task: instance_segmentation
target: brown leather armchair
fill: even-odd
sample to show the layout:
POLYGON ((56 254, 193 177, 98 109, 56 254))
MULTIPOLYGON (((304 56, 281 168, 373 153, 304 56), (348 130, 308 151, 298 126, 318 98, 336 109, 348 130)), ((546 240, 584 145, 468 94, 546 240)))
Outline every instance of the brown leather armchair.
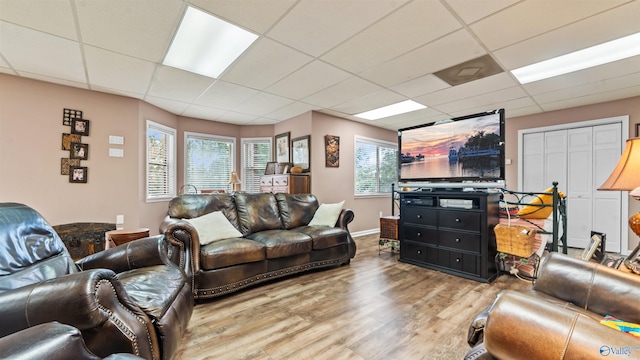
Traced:
POLYGON ((145 238, 94 254, 75 263, 60 238, 40 214, 25 205, 13 203, 0 203, 0 317, 2 321, 0 337, 21 331, 35 325, 55 321, 73 326, 81 331, 83 339, 91 352, 102 357, 121 352, 134 354, 147 359, 170 359, 175 352, 193 311, 193 295, 185 274, 167 258, 167 243, 163 236, 145 238))
POLYGON ((606 355, 623 354, 629 358, 640 358, 640 338, 615 330, 600 323, 606 314, 631 323, 640 323, 640 276, 623 272, 595 263, 581 260, 557 253, 549 253, 543 257, 536 281, 532 288, 523 291, 507 290, 500 293, 492 305, 473 320, 468 334, 469 344, 473 346, 464 359, 602 359, 606 355))
MULTIPOLYGON (((86 346, 79 330, 71 326, 55 322, 51 322, 34 326, 6 336, 0 339, 0 359, 7 359, 52 360, 66 360, 70 359, 79 360, 97 360, 102 359, 89 351, 86 346)), ((132 354, 123 353, 110 355, 103 359, 112 360, 140 360, 141 358, 132 354)))

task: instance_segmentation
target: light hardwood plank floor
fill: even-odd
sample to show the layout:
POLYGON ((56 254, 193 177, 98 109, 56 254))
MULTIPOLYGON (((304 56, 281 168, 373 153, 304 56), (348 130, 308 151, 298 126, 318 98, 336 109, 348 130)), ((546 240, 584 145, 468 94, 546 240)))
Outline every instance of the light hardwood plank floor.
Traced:
POLYGON ((396 254, 385 251, 378 255, 377 234, 356 238, 358 250, 350 265, 298 275, 261 285, 217 299, 201 302, 196 305, 185 336, 174 359, 186 360, 199 359, 257 359, 261 360, 312 359, 404 360, 461 359, 469 348, 466 342, 468 325, 475 315, 487 307, 502 289, 527 288, 532 284, 504 274, 491 284, 486 284, 399 262, 396 254))

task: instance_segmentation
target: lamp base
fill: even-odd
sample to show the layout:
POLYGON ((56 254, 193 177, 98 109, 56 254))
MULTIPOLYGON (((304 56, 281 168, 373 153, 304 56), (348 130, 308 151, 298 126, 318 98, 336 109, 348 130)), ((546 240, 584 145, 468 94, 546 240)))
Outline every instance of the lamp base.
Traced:
POLYGON ((640 237, 640 212, 629 218, 629 226, 636 235, 640 237))

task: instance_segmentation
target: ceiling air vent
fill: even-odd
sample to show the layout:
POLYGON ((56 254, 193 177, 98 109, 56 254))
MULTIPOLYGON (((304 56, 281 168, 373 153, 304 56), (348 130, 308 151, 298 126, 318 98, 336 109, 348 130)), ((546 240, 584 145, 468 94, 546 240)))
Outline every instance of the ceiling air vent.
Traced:
POLYGON ((476 80, 503 72, 504 70, 494 61, 492 57, 488 55, 484 55, 484 56, 474 59, 465 62, 437 72, 433 74, 453 87, 454 86, 458 85, 476 80))

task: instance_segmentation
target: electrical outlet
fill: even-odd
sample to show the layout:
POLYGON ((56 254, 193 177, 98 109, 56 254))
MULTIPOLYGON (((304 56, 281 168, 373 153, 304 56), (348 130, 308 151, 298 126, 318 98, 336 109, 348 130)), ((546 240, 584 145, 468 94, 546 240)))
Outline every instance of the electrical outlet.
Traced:
POLYGON ((116 218, 116 224, 124 224, 124 215, 117 215, 116 218))

